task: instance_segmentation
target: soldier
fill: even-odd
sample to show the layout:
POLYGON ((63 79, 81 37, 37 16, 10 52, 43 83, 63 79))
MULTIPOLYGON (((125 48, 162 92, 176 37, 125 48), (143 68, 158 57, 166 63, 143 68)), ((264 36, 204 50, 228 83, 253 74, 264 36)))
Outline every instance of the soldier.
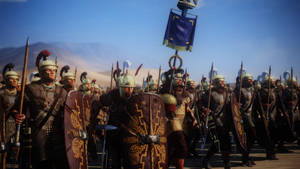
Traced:
POLYGON ((82 83, 79 87, 79 92, 80 90, 83 94, 87 94, 90 95, 91 93, 91 80, 87 78, 87 72, 83 72, 80 77, 81 83, 82 83))
POLYGON ((182 74, 178 73, 177 73, 172 81, 172 93, 176 99, 176 109, 172 116, 169 116, 169 121, 168 125, 169 129, 168 140, 168 148, 169 166, 171 162, 175 162, 176 168, 179 169, 183 169, 184 165, 184 158, 186 157, 187 153, 187 149, 186 136, 188 133, 189 126, 196 126, 197 122, 196 121, 193 113, 190 109, 190 99, 188 96, 187 92, 184 91, 184 86, 182 76, 182 74))
POLYGON ((295 77, 290 77, 287 81, 287 86, 283 92, 283 96, 282 94, 283 99, 283 103, 285 107, 289 117, 290 121, 294 134, 294 136, 297 136, 298 141, 300 137, 300 123, 299 106, 298 104, 300 99, 299 98, 298 92, 297 90, 298 86, 297 81, 295 77))
MULTIPOLYGON (((94 112, 99 112, 99 109, 105 107, 109 107, 109 119, 108 124, 111 125, 115 126, 119 128, 121 127, 122 120, 124 119, 123 117, 126 111, 127 102, 129 97, 133 94, 133 90, 135 86, 135 82, 134 77, 126 73, 118 77, 117 80, 118 88, 112 90, 107 93, 102 95, 98 104, 95 104, 93 113, 94 112)), ((110 131, 107 138, 108 140, 108 153, 109 163, 108 165, 112 167, 114 169, 120 169, 122 165, 121 163, 122 153, 121 149, 122 151, 121 143, 122 143, 120 130, 116 130, 114 131, 110 131)))
MULTIPOLYGON (((189 130, 189 134, 187 135, 188 151, 188 156, 191 157, 198 157, 199 155, 196 151, 196 145, 198 142, 200 138, 200 131, 199 126, 195 127, 191 126, 191 127, 189 130)), ((186 89, 191 102, 190 103, 190 109, 196 117, 196 115, 195 114, 199 112, 196 112, 196 103, 198 99, 198 93, 195 88, 195 83, 192 79, 188 79, 187 82, 186 89)))
POLYGON ((4 68, 2 73, 5 86, 4 87, 0 89, 0 115, 1 133, 0 137, 1 147, 1 152, 0 167, 5 168, 6 163, 8 164, 12 164, 16 162, 16 158, 15 160, 16 155, 12 148, 13 145, 14 147, 15 141, 16 124, 15 121, 15 113, 11 111, 11 109, 15 103, 18 94, 18 90, 17 90, 19 78, 19 74, 12 69, 14 69, 14 65, 12 63, 8 63, 4 68))
POLYGON ((69 71, 70 69, 71 68, 67 65, 66 65, 61 69, 60 74, 61 79, 60 82, 63 86, 64 89, 68 92, 75 89, 75 74, 74 74, 69 71))
POLYGON ((293 110, 294 109, 289 106, 292 104, 288 104, 289 102, 292 98, 292 91, 286 88, 285 87, 281 80, 276 80, 276 86, 275 91, 276 95, 277 115, 276 113, 277 131, 279 136, 276 141, 278 143, 278 147, 277 148, 279 152, 289 152, 289 150, 284 147, 284 142, 287 141, 294 141, 295 137, 293 135, 293 123, 292 125, 293 114, 291 110, 293 110))
POLYGON ((277 160, 275 153, 274 147, 275 147, 274 141, 276 137, 276 129, 275 131, 276 123, 276 96, 274 90, 275 86, 275 82, 274 78, 270 76, 270 77, 266 76, 263 81, 261 88, 262 89, 258 89, 255 98, 253 108, 253 115, 256 129, 257 137, 258 140, 261 145, 265 147, 266 151, 266 159, 269 160, 277 160))
MULTIPOLYGON (((33 159, 26 164, 32 162, 33 169, 68 169, 69 167, 67 162, 65 146, 64 135, 64 105, 67 94, 66 90, 59 86, 55 83, 58 66, 54 61, 48 59, 50 52, 42 50, 37 57, 36 64, 41 79, 26 86, 24 100, 24 113, 25 111, 29 123, 32 133, 32 149, 27 152, 28 154, 24 153, 23 158, 30 160, 29 155, 33 159)), ((18 114, 17 119, 20 118, 18 114)))
POLYGON ((151 79, 152 80, 148 83, 150 84, 147 84, 146 88, 145 86, 145 92, 149 92, 156 93, 157 91, 157 86, 158 88, 157 83, 155 80, 151 79))
POLYGON ((245 73, 247 74, 242 75, 242 80, 241 84, 238 76, 236 88, 235 88, 233 92, 237 95, 236 96, 240 98, 240 112, 242 117, 244 129, 245 132, 247 137, 247 149, 246 151, 242 151, 242 165, 246 165, 250 167, 255 164, 254 160, 249 158, 249 153, 254 143, 256 135, 255 128, 255 126, 252 115, 252 110, 254 98, 255 95, 253 86, 252 81, 253 79, 251 74, 245 73), (242 86, 241 91, 240 88, 240 83, 242 86))
POLYGON ((224 168, 230 168, 230 159, 231 143, 231 139, 229 133, 232 127, 232 116, 230 111, 229 94, 226 87, 224 77, 220 75, 216 75, 213 79, 212 83, 211 96, 211 101, 209 107, 207 109, 209 94, 209 92, 204 93, 203 97, 199 102, 201 112, 208 118, 208 121, 210 140, 212 143, 203 161, 202 167, 207 168, 211 168, 209 162, 212 157, 218 150, 220 145, 221 152, 223 157, 224 164, 224 168))

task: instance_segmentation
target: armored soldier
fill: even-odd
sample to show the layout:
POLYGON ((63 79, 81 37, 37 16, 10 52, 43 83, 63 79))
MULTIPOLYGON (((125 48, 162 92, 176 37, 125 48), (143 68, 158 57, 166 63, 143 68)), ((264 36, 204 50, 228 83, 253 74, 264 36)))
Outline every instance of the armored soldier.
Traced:
POLYGON ((294 136, 297 136, 299 140, 300 124, 299 106, 298 104, 300 99, 299 98, 298 92, 297 89, 298 86, 297 81, 295 77, 290 77, 287 81, 287 86, 284 90, 282 96, 283 99, 283 103, 288 114, 289 120, 291 124, 294 134, 294 136))
POLYGON ((274 141, 276 138, 276 96, 274 90, 275 86, 275 82, 274 78, 270 76, 270 78, 267 76, 263 79, 262 88, 257 91, 254 102, 253 109, 253 115, 256 129, 257 137, 258 140, 261 145, 265 147, 266 151, 266 159, 271 160, 276 160, 275 151, 274 149, 275 145, 274 141))
POLYGON ((26 86, 24 100, 24 111, 28 120, 29 127, 31 128, 32 145, 32 150, 25 152, 23 158, 29 160, 30 160, 29 155, 32 158, 30 162, 24 162, 27 163, 31 162, 34 169, 68 169, 69 167, 67 162, 64 137, 64 105, 67 94, 66 90, 59 86, 55 83, 56 75, 58 67, 56 63, 48 59, 50 53, 46 50, 42 50, 37 57, 36 63, 41 79, 26 86))
POLYGON ((224 77, 220 75, 216 75, 213 79, 211 93, 211 99, 210 103, 209 108, 207 108, 209 97, 209 92, 204 93, 203 97, 199 100, 199 104, 201 112, 205 115, 208 121, 210 140, 212 143, 204 159, 202 164, 204 168, 211 168, 209 162, 215 152, 217 152, 220 145, 221 152, 223 157, 224 164, 224 168, 230 168, 230 161, 231 141, 229 133, 232 127, 232 116, 230 110, 229 95, 230 95, 226 88, 224 77))
MULTIPOLYGON (((190 126, 189 132, 187 136, 188 150, 188 156, 191 157, 199 156, 199 155, 196 151, 196 145, 198 142, 200 138, 200 132, 199 125, 197 126, 190 126)), ((190 105, 189 103, 190 109, 196 117, 197 109, 195 106, 196 106, 196 102, 198 101, 198 93, 195 88, 195 83, 192 79, 188 79, 186 83, 187 83, 186 87, 187 93, 190 99, 190 105)))
MULTIPOLYGON (((94 108, 94 112, 99 112, 100 108, 107 107, 109 107, 109 117, 108 124, 111 125, 115 126, 119 128, 121 127, 122 121, 124 119, 124 115, 126 111, 126 107, 128 103, 128 98, 133 94, 133 90, 135 86, 135 82, 134 77, 128 74, 124 74, 120 76, 117 79, 118 88, 112 90, 107 93, 102 95, 97 105, 96 103, 94 108)), ((121 145, 122 143, 120 130, 109 131, 107 139, 108 139, 108 148, 109 156, 108 154, 109 161, 108 159, 109 163, 108 165, 112 167, 114 169, 120 169, 122 165, 121 163, 122 153, 122 147, 121 145)))
POLYGON ((79 87, 79 91, 80 91, 84 94, 90 95, 91 93, 91 81, 88 77, 87 79, 87 72, 83 72, 80 77, 81 83, 82 83, 79 87))
POLYGON ((60 77, 61 77, 60 83, 62 84, 64 89, 68 92, 75 89, 75 78, 76 80, 75 74, 74 74, 68 70, 70 70, 70 67, 67 65, 66 65, 61 69, 60 73, 60 77))
POLYGON ((188 133, 189 126, 193 125, 194 127, 197 123, 193 113, 190 109, 190 98, 188 97, 188 93, 184 91, 184 86, 182 76, 183 74, 177 73, 172 81, 172 93, 176 99, 176 109, 171 115, 167 116, 169 120, 168 125, 169 132, 168 133, 168 150, 169 164, 174 161, 177 169, 183 169, 184 165, 184 159, 187 154, 187 149, 186 136, 188 133))
POLYGON ((251 160, 249 157, 249 153, 252 147, 256 137, 255 126, 253 119, 252 112, 253 103, 255 94, 252 82, 253 79, 251 74, 245 73, 247 74, 242 75, 242 82, 239 81, 239 77, 237 80, 236 87, 233 92, 234 92, 236 96, 240 98, 240 112, 242 117, 244 129, 245 132, 247 137, 247 149, 246 151, 242 151, 242 159, 243 165, 251 166, 256 164, 255 163, 252 158, 251 160), (240 83, 242 86, 241 90, 240 88, 240 83))
POLYGON ((5 66, 2 73, 4 81, 5 87, 1 88, 0 91, 0 115, 1 133, 0 137, 1 147, 1 152, 0 167, 5 168, 6 163, 11 164, 16 162, 15 157, 16 155, 12 148, 13 145, 14 147, 15 141, 16 124, 15 121, 15 113, 11 111, 11 109, 15 103, 18 94, 17 87, 19 79, 19 74, 13 70, 14 66, 11 62, 5 66), (8 155, 7 153, 8 150, 8 155))

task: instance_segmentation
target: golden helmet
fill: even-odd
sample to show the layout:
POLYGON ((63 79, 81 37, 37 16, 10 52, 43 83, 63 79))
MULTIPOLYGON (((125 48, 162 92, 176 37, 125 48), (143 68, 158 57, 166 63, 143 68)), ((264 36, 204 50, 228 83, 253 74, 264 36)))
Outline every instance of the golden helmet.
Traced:
POLYGON ((48 50, 45 50, 41 51, 37 57, 36 62, 36 66, 38 67, 39 71, 41 71, 47 68, 48 69, 57 70, 58 68, 58 67, 57 63, 53 61, 48 59, 49 55, 50 57, 50 52, 48 50), (41 62, 40 60, 43 58, 43 59, 41 62))
POLYGON ((15 71, 14 70, 15 65, 11 63, 10 63, 6 65, 5 66, 2 73, 3 75, 3 79, 5 80, 12 79, 10 78, 15 79, 19 79, 20 77, 20 75, 15 71))
POLYGON ((70 79, 75 80, 76 77, 74 76, 76 75, 69 71, 70 67, 67 65, 66 65, 61 69, 60 74, 62 80, 66 80, 70 79))

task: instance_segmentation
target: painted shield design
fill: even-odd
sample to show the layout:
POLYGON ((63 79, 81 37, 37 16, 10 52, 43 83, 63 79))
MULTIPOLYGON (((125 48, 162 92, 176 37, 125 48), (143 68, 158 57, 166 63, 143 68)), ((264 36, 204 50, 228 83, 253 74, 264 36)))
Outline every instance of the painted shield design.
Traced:
POLYGON ((87 122, 85 113, 89 110, 89 99, 84 96, 78 91, 71 91, 68 95, 66 102, 64 116, 65 137, 66 149, 67 156, 70 169, 88 169, 87 148, 87 135, 86 128, 87 122))
POLYGON ((231 98, 231 102, 232 116, 235 129, 236 133, 237 136, 241 146, 244 150, 247 150, 246 134, 245 134, 243 125, 242 120, 241 114, 239 108, 239 107, 235 93, 232 93, 231 98))
POLYGON ((167 142, 166 137, 165 111, 163 102, 160 96, 154 94, 148 93, 140 93, 133 96, 129 99, 126 115, 126 119, 125 117, 121 128, 123 142, 124 162, 125 162, 124 167, 126 169, 163 169, 167 168, 166 145, 167 142))

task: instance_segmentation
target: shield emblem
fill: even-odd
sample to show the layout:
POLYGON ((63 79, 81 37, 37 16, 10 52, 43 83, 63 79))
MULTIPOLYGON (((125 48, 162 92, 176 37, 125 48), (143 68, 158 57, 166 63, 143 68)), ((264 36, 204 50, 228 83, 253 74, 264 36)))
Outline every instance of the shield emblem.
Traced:
POLYGON ((87 116, 89 109, 89 98, 88 98, 78 91, 70 91, 66 100, 64 116, 65 137, 66 151, 69 165, 70 169, 88 169, 87 148, 87 134, 86 130, 87 122, 87 116))
POLYGON ((241 114, 239 109, 239 105, 237 101, 237 98, 235 93, 232 93, 231 98, 231 102, 232 116, 235 129, 236 133, 237 136, 241 146, 244 150, 247 150, 246 134, 245 134, 243 125, 242 123, 242 119, 241 114))
POLYGON ((167 161, 166 157, 167 153, 166 148, 167 139, 166 138, 166 134, 165 111, 163 102, 161 97, 155 94, 147 93, 139 93, 139 94, 132 96, 129 100, 126 114, 121 126, 122 137, 123 141, 124 163, 124 168, 127 169, 137 168, 140 169, 163 169, 167 168, 167 161))

